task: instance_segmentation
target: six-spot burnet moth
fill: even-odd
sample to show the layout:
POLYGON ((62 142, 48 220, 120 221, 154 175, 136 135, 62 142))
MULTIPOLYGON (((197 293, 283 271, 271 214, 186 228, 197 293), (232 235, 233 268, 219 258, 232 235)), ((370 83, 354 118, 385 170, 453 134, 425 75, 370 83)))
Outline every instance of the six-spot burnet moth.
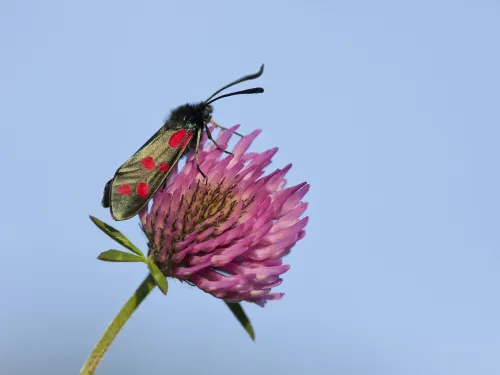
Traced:
POLYGON ((125 220, 134 216, 146 205, 156 192, 164 183, 169 173, 182 155, 186 154, 189 149, 194 147, 197 169, 205 177, 198 163, 198 150, 202 132, 206 130, 208 138, 214 143, 216 147, 221 148, 212 137, 207 123, 211 123, 218 128, 226 129, 215 123, 212 119, 213 108, 211 103, 222 98, 242 94, 254 94, 264 92, 263 88, 258 87, 226 94, 215 97, 219 93, 232 86, 248 80, 256 79, 263 74, 264 64, 257 73, 245 76, 219 89, 206 100, 197 104, 185 104, 173 110, 163 126, 129 159, 117 170, 114 176, 105 186, 102 202, 102 206, 109 209, 114 220, 125 220), (196 142, 192 142, 196 135, 196 142))

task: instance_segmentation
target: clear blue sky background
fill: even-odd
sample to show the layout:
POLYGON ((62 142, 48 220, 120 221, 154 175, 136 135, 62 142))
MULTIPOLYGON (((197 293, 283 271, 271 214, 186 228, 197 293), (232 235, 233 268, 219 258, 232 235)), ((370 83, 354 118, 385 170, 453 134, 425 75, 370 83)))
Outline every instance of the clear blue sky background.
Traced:
MULTIPOLYGON (((226 126, 241 123, 243 132, 264 128, 253 150, 281 147, 273 166, 295 165, 289 175, 289 183, 311 182, 308 234, 287 259, 292 266, 279 290, 288 293, 281 302, 271 302, 264 308, 245 306, 256 328, 257 342, 250 341, 223 303, 189 286, 173 281, 166 299, 156 290, 128 323, 99 367, 99 374, 318 374, 369 375, 500 374, 500 213, 498 160, 500 155, 499 1, 211 1, 3 1, 0 5, 0 70, 1 240, 0 374, 76 374, 107 325, 147 272, 144 266, 102 263, 94 259, 99 252, 116 246, 87 219, 90 213, 111 223, 108 211, 100 207, 102 188, 118 166, 155 132, 170 109, 185 102, 202 100, 220 86, 267 63, 265 74, 258 82, 267 89, 264 95, 232 98, 216 104, 215 120, 226 126)), ((145 250, 145 242, 135 219, 115 225, 145 250)))

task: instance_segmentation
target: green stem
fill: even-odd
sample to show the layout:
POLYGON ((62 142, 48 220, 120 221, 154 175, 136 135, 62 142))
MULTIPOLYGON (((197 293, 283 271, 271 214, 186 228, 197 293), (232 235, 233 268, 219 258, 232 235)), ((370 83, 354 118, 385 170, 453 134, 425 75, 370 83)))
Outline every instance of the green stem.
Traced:
POLYGON ((107 350, 119 332, 126 322, 141 303, 156 285, 153 277, 150 273, 147 278, 142 282, 133 295, 126 303, 118 314, 110 324, 102 337, 95 347, 81 370, 80 375, 92 375, 95 371, 107 350))

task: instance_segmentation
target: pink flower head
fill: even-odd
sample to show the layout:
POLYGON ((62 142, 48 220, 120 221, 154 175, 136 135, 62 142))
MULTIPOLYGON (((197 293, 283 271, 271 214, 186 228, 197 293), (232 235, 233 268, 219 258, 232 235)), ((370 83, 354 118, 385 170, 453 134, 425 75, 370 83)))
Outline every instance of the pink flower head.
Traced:
MULTIPOLYGON (((304 182, 292 187, 285 188, 285 176, 292 164, 266 175, 264 170, 271 162, 277 148, 260 153, 245 153, 261 130, 257 130, 247 136, 242 137, 232 151, 234 155, 226 155, 204 136, 200 144, 199 159, 200 169, 208 176, 206 181, 197 170, 193 152, 189 153, 184 168, 178 173, 176 168, 169 175, 165 189, 156 194, 150 207, 145 207, 139 214, 143 230, 149 241, 149 252, 162 272, 167 276, 190 282, 202 290, 228 302, 248 301, 264 306, 267 300, 280 300, 284 293, 271 293, 272 289, 282 283, 280 276, 290 268, 281 260, 304 235, 308 217, 300 218, 308 206, 302 200, 310 186, 304 182)), ((225 149, 229 140, 239 126, 235 126, 219 135, 217 143, 225 149)))

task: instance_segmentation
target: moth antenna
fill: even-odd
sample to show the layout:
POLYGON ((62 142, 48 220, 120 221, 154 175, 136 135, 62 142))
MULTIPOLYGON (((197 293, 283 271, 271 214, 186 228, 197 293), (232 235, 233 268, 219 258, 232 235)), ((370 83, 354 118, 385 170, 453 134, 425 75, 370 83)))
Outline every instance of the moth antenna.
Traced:
POLYGON ((215 98, 207 102, 206 103, 206 104, 210 104, 220 99, 231 96, 235 95, 248 94, 254 94, 263 93, 264 91, 264 89, 260 87, 256 87, 258 88, 253 88, 239 91, 222 95, 215 98))
POLYGON ((248 80, 252 80, 257 78, 261 76, 263 74, 264 68, 264 64, 262 64, 258 72, 253 74, 247 75, 237 80, 230 83, 218 90, 208 98, 205 102, 207 102, 215 96, 224 90, 232 86, 248 80))
MULTIPOLYGON (((222 126, 218 124, 214 121, 211 118, 210 123, 211 123, 216 127, 220 128, 224 130, 228 131, 229 129, 222 126)), ((243 135, 237 132, 234 132, 234 134, 239 135, 237 136, 243 137, 243 135)))
POLYGON ((198 158, 200 141, 201 137, 201 128, 199 128, 197 132, 197 136, 195 152, 195 160, 197 168, 197 169, 204 178, 205 179, 207 179, 207 177, 200 168, 198 158))
POLYGON ((214 143, 217 148, 228 154, 233 155, 231 152, 227 151, 218 145, 216 141, 213 138, 209 129, 207 125, 205 125, 205 127, 207 134, 208 138, 214 143))

